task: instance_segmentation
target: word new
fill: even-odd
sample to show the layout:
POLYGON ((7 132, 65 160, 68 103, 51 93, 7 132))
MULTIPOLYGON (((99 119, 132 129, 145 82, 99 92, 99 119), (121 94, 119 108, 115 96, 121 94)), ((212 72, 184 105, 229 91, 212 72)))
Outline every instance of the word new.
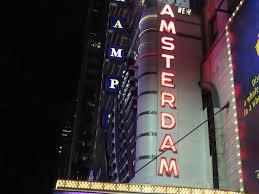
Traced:
MULTIPOLYGON (((174 39, 173 37, 176 33, 174 21, 171 20, 174 18, 174 14, 169 4, 165 4, 160 12, 161 18, 169 16, 170 20, 168 21, 161 19, 160 22, 159 30, 163 35, 160 40, 161 46, 161 58, 165 62, 165 66, 168 72, 161 72, 161 77, 160 82, 163 89, 160 94, 161 103, 160 105, 165 108, 167 105, 171 109, 175 109, 176 98, 174 94, 170 92, 163 91, 165 89, 173 89, 176 87, 174 83, 175 74, 173 72, 171 67, 172 65, 172 60, 176 59, 171 53, 175 48, 174 39), (165 33, 168 36, 164 36, 165 33)), ((177 162, 175 158, 170 158, 169 162, 166 157, 161 157, 158 170, 158 176, 162 176, 166 173, 167 176, 171 176, 173 174, 177 178, 179 174, 178 171, 177 162)), ((160 126, 162 130, 172 130, 176 125, 176 121, 175 116, 168 112, 160 112, 160 126)), ((174 153, 177 153, 177 149, 176 149, 174 141, 170 133, 166 133, 160 145, 159 151, 169 150, 174 153)))
POLYGON ((191 13, 191 9, 182 7, 178 7, 177 12, 184 15, 189 15, 190 17, 191 13))

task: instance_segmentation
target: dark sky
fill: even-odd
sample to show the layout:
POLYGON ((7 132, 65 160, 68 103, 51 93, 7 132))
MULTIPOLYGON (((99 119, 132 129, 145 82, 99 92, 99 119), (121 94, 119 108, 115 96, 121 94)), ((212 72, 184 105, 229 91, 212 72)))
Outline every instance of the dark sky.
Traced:
POLYGON ((87 13, 87 0, 66 0, 62 1, 58 0, 38 0, 34 1, 8 1, 8 5, 4 7, 4 23, 1 28, 4 32, 3 38, 5 40, 0 44, 3 49, 1 56, 2 77, 1 110, 4 120, 1 129, 1 141, 4 142, 4 161, 3 170, 8 174, 2 178, 7 177, 8 189, 7 194, 12 193, 30 193, 45 194, 50 193, 52 187, 55 180, 56 170, 57 146, 57 131, 61 129, 65 120, 72 120, 75 98, 76 100, 77 87, 83 45, 83 37, 86 29, 85 20, 87 13))

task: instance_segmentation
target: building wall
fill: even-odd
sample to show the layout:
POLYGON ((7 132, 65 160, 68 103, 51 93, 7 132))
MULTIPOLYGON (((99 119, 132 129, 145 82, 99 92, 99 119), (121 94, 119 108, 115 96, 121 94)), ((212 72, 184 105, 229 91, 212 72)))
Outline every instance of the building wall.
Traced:
MULTIPOLYGON (((159 147, 165 134, 169 133, 160 127, 160 111, 169 112, 175 115, 176 119, 176 127, 169 132, 173 138, 175 142, 201 123, 206 119, 203 112, 201 91, 198 84, 200 80, 200 63, 202 55, 201 52, 201 37, 199 17, 194 15, 190 16, 177 15, 175 21, 176 29, 174 57, 175 57, 172 67, 169 71, 175 73, 174 83, 177 85, 171 91, 160 86, 160 73, 163 71, 168 72, 164 67, 159 58, 159 52, 160 42, 158 28, 157 9, 153 7, 144 10, 140 24, 140 41, 138 65, 138 99, 137 140, 136 163, 135 170, 137 171, 148 162, 156 156, 160 154, 159 147), (176 109, 164 108, 160 108, 160 93, 162 90, 174 93, 176 97, 176 109)), ((162 155, 167 157, 167 159, 176 158, 179 170, 179 177, 169 176, 157 176, 160 161, 160 157, 137 173, 133 181, 139 183, 146 183, 153 184, 158 183, 168 185, 203 187, 212 187, 211 167, 210 162, 208 137, 207 128, 202 125, 197 131, 187 137, 176 145, 178 151, 176 154, 169 151, 162 155)))
MULTIPOLYGON (((202 76, 201 81, 209 85, 213 98, 214 108, 215 106, 214 112, 216 112, 229 102, 230 104, 229 108, 224 110, 219 114, 215 116, 216 140, 218 163, 219 181, 219 185, 221 189, 240 190, 239 175, 238 170, 239 170, 236 158, 237 157, 235 133, 236 126, 234 122, 236 120, 233 116, 236 110, 232 108, 236 105, 232 101, 232 91, 233 91, 230 72, 226 38, 225 29, 228 18, 228 14, 224 12, 217 12, 216 10, 222 1, 218 1, 214 1, 214 5, 211 1, 206 1, 206 4, 204 8, 205 22, 205 38, 206 48, 205 59, 202 65, 202 76), (216 20, 217 34, 213 41, 208 39, 212 36, 209 28, 210 22, 214 16, 216 20), (210 9, 210 12, 205 11, 210 9)), ((219 8, 223 10, 228 10, 227 0, 223 2, 219 8)))

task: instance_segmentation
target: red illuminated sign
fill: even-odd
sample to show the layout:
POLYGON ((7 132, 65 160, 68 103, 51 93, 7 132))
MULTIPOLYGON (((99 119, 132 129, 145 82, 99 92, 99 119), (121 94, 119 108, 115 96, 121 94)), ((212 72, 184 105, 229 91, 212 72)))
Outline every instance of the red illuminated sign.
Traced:
MULTIPOLYGON (((162 89, 160 96, 161 101, 160 106, 164 108, 176 109, 175 103, 176 101, 176 97, 171 91, 163 91, 167 89, 173 90, 176 86, 174 83, 175 74, 174 74, 172 69, 173 65, 172 63, 175 58, 172 52, 175 50, 175 46, 174 39, 172 36, 176 34, 175 22, 171 20, 174 18, 174 12, 169 4, 164 4, 161 10, 160 15, 164 18, 160 20, 159 29, 162 34, 162 36, 160 40, 161 56, 162 61, 164 61, 164 64, 158 64, 161 65, 165 65, 165 68, 168 69, 168 72, 161 71, 161 77, 160 81, 162 89), (170 19, 163 19, 168 18, 170 19)), ((177 165, 177 161, 175 158, 171 158, 161 157, 158 170, 158 176, 165 176, 163 175, 178 177, 179 173, 177 165)), ((171 130, 175 128, 176 124, 176 120, 175 116, 169 112, 164 112, 163 110, 160 114, 160 128, 163 130, 171 130)), ((166 133, 160 145, 159 150, 161 151, 168 150, 173 153, 177 154, 177 150, 172 136, 171 134, 166 133)))

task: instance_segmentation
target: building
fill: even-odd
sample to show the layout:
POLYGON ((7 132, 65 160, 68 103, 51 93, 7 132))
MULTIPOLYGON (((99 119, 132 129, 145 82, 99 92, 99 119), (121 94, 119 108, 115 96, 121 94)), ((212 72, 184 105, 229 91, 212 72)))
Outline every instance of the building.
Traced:
POLYGON ((110 2, 106 37, 105 58, 103 65, 101 91, 98 111, 97 134, 105 139, 105 152, 104 167, 102 171, 106 172, 106 181, 111 183, 78 182, 58 180, 56 189, 61 190, 66 188, 91 192, 108 192, 171 193, 200 193, 204 187, 204 193, 216 193, 239 192, 257 193, 259 189, 258 173, 259 166, 258 157, 259 153, 258 136, 258 120, 256 116, 259 110, 258 81, 259 63, 258 40, 259 26, 257 22, 259 6, 257 0, 218 0, 212 1, 206 0, 202 3, 193 0, 171 1, 154 1, 114 0, 110 2))
POLYGON ((98 98, 100 91, 104 45, 105 36, 103 32, 105 29, 106 21, 104 20, 97 25, 94 23, 94 19, 101 20, 97 18, 104 18, 107 14, 107 6, 106 8, 107 1, 98 1, 88 1, 88 9, 86 9, 85 28, 84 48, 82 55, 82 60, 79 83, 78 84, 78 92, 76 101, 73 125, 73 130, 71 150, 69 158, 68 173, 66 177, 70 179, 83 180, 91 180, 96 179, 100 180, 104 179, 99 166, 103 166, 95 161, 103 161, 104 153, 96 149, 96 142, 103 142, 96 138, 96 120, 98 108, 98 98))
POLYGON ((59 136, 58 152, 57 167, 57 177, 60 179, 67 179, 69 163, 69 158, 71 151, 72 137, 72 133, 73 127, 72 123, 67 121, 66 123, 65 121, 64 128, 60 131, 59 136))

